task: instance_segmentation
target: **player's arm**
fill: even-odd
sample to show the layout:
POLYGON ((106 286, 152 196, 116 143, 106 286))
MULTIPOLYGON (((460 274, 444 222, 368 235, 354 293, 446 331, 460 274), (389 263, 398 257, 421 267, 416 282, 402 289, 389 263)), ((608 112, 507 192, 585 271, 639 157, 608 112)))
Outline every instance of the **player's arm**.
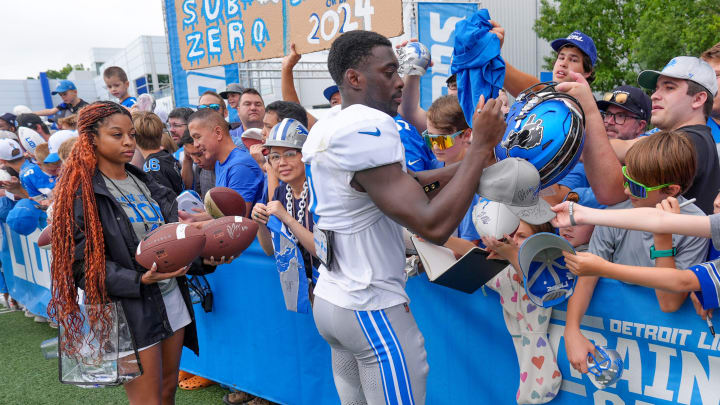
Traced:
POLYGON ((402 100, 397 112, 421 133, 427 129, 427 115, 425 110, 420 107, 420 76, 414 75, 406 75, 403 79, 404 83, 402 100))
POLYGON ((598 202, 607 205, 612 205, 628 199, 624 192, 622 170, 620 162, 608 139, 604 124, 595 100, 588 83, 580 73, 570 72, 571 77, 576 81, 557 84, 557 90, 565 92, 574 97, 583 108, 585 116, 585 129, 586 133, 585 144, 582 155, 586 171, 587 178, 598 202))
POLYGON ((50 109, 45 109, 34 112, 34 114, 38 115, 39 116, 49 116, 59 112, 59 109, 56 107, 54 107, 50 109))
MULTIPOLYGON (((661 211, 655 208, 639 208, 615 210, 602 210, 585 207, 578 204, 573 204, 574 217, 576 224, 590 224, 656 233, 669 233, 700 237, 711 238, 710 223, 709 217, 692 215, 678 214, 661 211)), ((552 224, 557 227, 565 227, 570 226, 569 211, 570 202, 565 202, 552 208, 557 214, 556 218, 552 220, 552 224)), ((668 200, 674 198, 669 196, 668 200)))
POLYGON ((367 192, 379 209, 394 220, 427 240, 440 245, 445 243, 465 215, 472 201, 472 196, 476 192, 482 170, 494 161, 494 147, 500 140, 504 132, 505 128, 500 102, 491 98, 480 112, 475 113, 473 121, 473 141, 466 156, 459 165, 455 173, 442 190, 433 199, 429 199, 421 185, 413 177, 402 170, 402 166, 398 163, 391 164, 356 172, 352 181, 353 186, 361 191, 367 192))
MULTIPOLYGON (((441 190, 446 186, 456 173, 460 165, 459 162, 441 168, 417 172, 408 171, 408 174, 412 176, 423 188, 431 199, 441 190)), ((492 164, 493 162, 488 163, 492 164)))
POLYGON ((701 290, 700 283, 692 270, 680 270, 673 268, 632 266, 613 263, 587 252, 580 252, 575 255, 564 251, 565 260, 569 270, 578 276, 599 276, 670 292, 683 293, 701 290))
MULTIPOLYGON (((299 61, 301 57, 301 55, 297 53, 295 43, 290 43, 290 53, 283 58, 281 70, 281 89, 282 99, 285 101, 294 102, 300 104, 300 101, 295 88, 294 84, 293 69, 299 61)), ((308 129, 312 128, 312 127, 317 120, 312 114, 307 113, 308 125, 308 129)))

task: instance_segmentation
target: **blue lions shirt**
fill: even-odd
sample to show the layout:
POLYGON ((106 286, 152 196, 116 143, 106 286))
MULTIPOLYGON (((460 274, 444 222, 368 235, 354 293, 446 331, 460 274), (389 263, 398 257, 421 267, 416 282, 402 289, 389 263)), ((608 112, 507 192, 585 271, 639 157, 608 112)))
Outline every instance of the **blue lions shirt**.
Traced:
POLYGON ((442 162, 437 161, 433 153, 428 147, 419 133, 416 128, 403 119, 399 114, 394 118, 401 138, 401 141, 405 150, 405 158, 407 169, 416 172, 438 168, 443 166, 442 162))
POLYGON ((57 176, 51 176, 41 170, 41 168, 36 164, 31 164, 21 175, 20 181, 30 197, 34 197, 43 194, 49 194, 49 191, 55 187, 57 176))
POLYGON ((127 108, 131 108, 132 107, 137 103, 137 99, 134 97, 129 97, 125 99, 120 103, 120 104, 127 108))
POLYGON ((216 161, 215 166, 216 181, 214 186, 231 188, 240 194, 246 202, 253 203, 257 202, 262 197, 264 178, 262 170, 257 163, 248 152, 235 148, 230 154, 224 162, 216 161))
POLYGON ((711 133, 716 144, 720 143, 720 124, 713 119, 714 118, 709 118, 707 124, 707 126, 711 128, 711 133))

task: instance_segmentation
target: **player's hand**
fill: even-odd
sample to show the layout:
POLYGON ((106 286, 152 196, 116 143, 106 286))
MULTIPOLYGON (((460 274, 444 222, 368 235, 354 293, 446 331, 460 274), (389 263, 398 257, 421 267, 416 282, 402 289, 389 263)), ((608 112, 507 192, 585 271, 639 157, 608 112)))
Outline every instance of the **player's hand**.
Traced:
POLYGON ((186 274, 189 268, 187 265, 173 272, 163 273, 157 272, 157 264, 154 262, 150 269, 144 273, 141 277, 141 283, 147 285, 155 283, 164 280, 177 277, 182 276, 186 274))
POLYGON ((282 58, 282 70, 292 70, 300 60, 302 56, 297 52, 295 43, 290 43, 290 53, 282 58))
POLYGON ((702 305, 702 304, 696 294, 694 292, 689 294, 692 302, 697 314, 704 320, 706 320, 709 316, 712 320, 712 317, 713 309, 705 310, 702 305))
POLYGON ((569 252, 563 251, 563 254, 567 268, 574 274, 580 276, 602 276, 604 268, 608 263, 607 261, 595 255, 588 252, 580 252, 573 254, 569 252))
POLYGON ((204 258, 203 261, 204 264, 214 266, 219 266, 219 265, 231 263, 235 258, 234 256, 230 256, 226 258, 224 255, 216 260, 212 255, 210 258, 204 258))
POLYGON ((252 211, 251 215, 251 219, 255 222, 261 225, 267 225, 268 218, 269 216, 268 209, 266 205, 261 203, 256 203, 252 211))
POLYGON ((502 111, 502 102, 495 99, 491 99, 485 102, 484 96, 481 96, 476 107, 473 117, 472 138, 471 148, 492 149, 500 142, 505 132, 506 126, 505 120, 502 111))
POLYGON ((490 24, 494 27, 489 31, 494 34, 499 38, 500 42, 501 49, 504 43, 505 31, 505 30, 500 24, 493 20, 489 20, 490 24))
POLYGON ((593 109, 597 110, 597 105, 589 84, 583 75, 580 73, 569 71, 570 81, 558 83, 556 87, 557 90, 568 94, 575 98, 580 104, 586 114, 593 109))
POLYGON ((566 328, 564 335, 565 345, 567 357, 572 367, 583 374, 588 372, 587 362, 588 354, 595 351, 595 346, 577 329, 570 329, 566 328))

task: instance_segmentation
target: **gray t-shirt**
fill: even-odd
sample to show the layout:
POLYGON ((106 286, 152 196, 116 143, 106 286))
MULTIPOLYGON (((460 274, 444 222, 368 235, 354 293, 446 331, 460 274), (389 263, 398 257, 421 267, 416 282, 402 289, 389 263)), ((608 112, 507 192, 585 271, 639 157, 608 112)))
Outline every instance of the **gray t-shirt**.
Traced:
POLYGON ((720 214, 714 214, 709 216, 711 231, 712 242, 716 250, 720 250, 720 214))
MULTIPOLYGON (((654 244, 653 233, 601 226, 596 226, 590 241, 589 251, 611 262, 620 264, 647 267, 655 267, 655 260, 650 258, 650 247, 654 244)), ((686 269, 691 266, 705 261, 708 252, 709 240, 704 238, 672 234, 673 245, 677 250, 675 261, 677 269, 686 269)), ((682 214, 695 215, 705 215, 697 206, 691 204, 680 209, 682 214)), ((626 201, 607 208, 609 209, 621 209, 632 208, 631 201, 626 201)), ((680 203, 687 200, 682 197, 677 197, 680 203)), ((718 234, 720 238, 720 229, 718 234)))
MULTIPOLYGON (((128 173, 128 177, 123 180, 112 180, 105 177, 106 186, 110 192, 120 204, 130 220, 134 232, 139 240, 143 239, 147 233, 163 224, 164 220, 159 206, 151 197, 151 193, 145 184, 141 181, 128 173)), ((177 281, 173 278, 158 282, 161 292, 166 295, 177 286, 177 281)))
POLYGON ((215 174, 214 170, 206 170, 199 167, 195 167, 194 172, 195 180, 194 189, 201 197, 201 199, 204 199, 205 195, 209 189, 215 187, 215 174))

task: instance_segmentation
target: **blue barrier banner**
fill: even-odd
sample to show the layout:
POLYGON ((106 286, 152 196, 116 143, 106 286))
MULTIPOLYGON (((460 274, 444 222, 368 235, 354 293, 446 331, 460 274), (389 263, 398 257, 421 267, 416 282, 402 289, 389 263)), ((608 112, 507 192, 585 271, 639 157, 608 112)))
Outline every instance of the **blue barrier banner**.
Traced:
POLYGON ((447 94, 446 80, 450 75, 451 58, 453 50, 455 33, 455 25, 478 10, 478 4, 458 3, 426 3, 422 2, 417 5, 418 9, 418 40, 426 46, 430 51, 434 66, 428 69, 426 74, 420 78, 420 106, 427 110, 434 99, 447 94))
MULTIPOLYGON (((339 404, 332 377, 329 345, 318 335, 312 316, 286 310, 274 259, 265 255, 256 240, 234 263, 221 266, 207 277, 214 294, 214 310, 206 314, 198 304, 195 311, 200 347, 200 357, 185 349, 180 368, 279 403, 292 404, 339 404)), ((596 389, 588 377, 571 370, 564 349, 565 304, 555 307, 551 317, 548 342, 555 351, 562 381, 558 395, 550 404, 572 405, 583 404, 720 404, 720 335, 712 337, 705 322, 696 315, 689 300, 678 312, 661 313, 653 290, 602 278, 598 284, 582 325, 582 332, 596 344, 616 349, 623 358, 625 370, 620 381, 604 390, 596 389)), ((511 337, 506 328, 498 295, 489 289, 482 289, 471 295, 429 283, 425 274, 409 279, 407 286, 411 309, 424 336, 430 369, 427 387, 427 404, 513 404, 521 374, 511 337)), ((2 268, 11 294, 34 313, 45 316, 45 308, 50 297, 50 253, 37 247, 38 230, 26 237, 16 234, 3 224, 2 268)), ((553 360, 536 358, 539 363, 553 360)))

